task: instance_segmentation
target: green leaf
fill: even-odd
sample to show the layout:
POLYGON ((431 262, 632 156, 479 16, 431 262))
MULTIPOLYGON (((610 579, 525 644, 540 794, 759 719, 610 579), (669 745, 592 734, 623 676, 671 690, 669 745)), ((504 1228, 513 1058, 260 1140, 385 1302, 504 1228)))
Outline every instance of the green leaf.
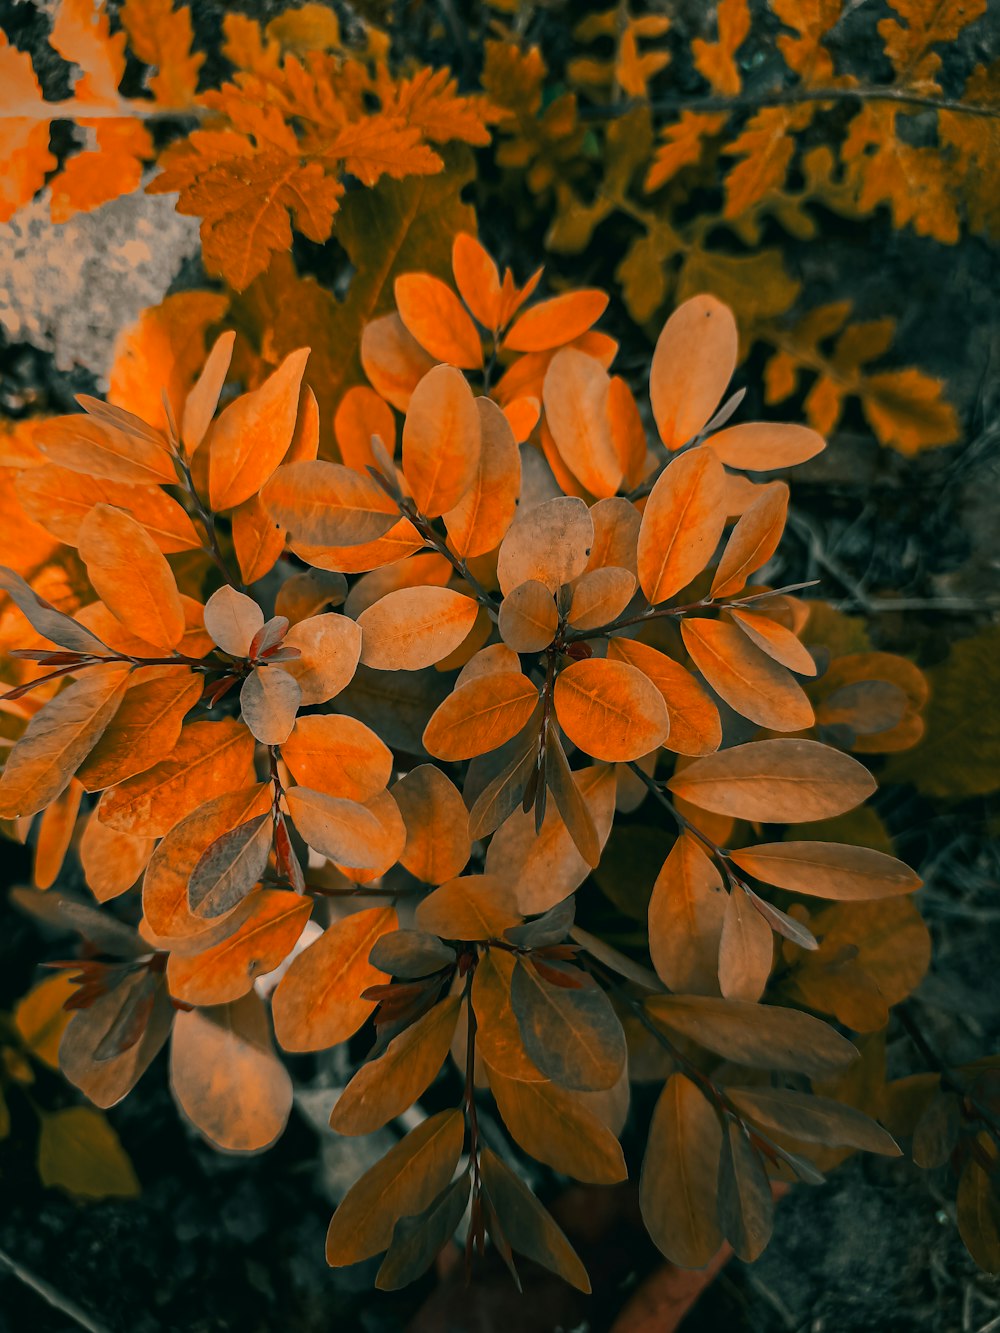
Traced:
POLYGON ((853 1147, 889 1156, 900 1156, 900 1149, 890 1134, 861 1111, 833 1100, 787 1089, 756 1087, 752 1088, 727 1088, 727 1094, 739 1109, 752 1120, 766 1129, 790 1135, 796 1139, 828 1145, 853 1147))
POLYGON ((59 1187, 76 1196, 94 1199, 110 1197, 137 1197, 140 1187, 130 1160, 122 1146, 115 1131, 103 1114, 93 1107, 78 1106, 43 1115, 38 1150, 38 1172, 43 1185, 59 1187))
POLYGON ((402 1219, 396 1228, 390 1248, 377 1274, 375 1285, 382 1290, 397 1290, 406 1286, 424 1273, 442 1248, 451 1240, 464 1215, 470 1192, 471 1178, 468 1170, 449 1186, 419 1216, 402 1219))
POLYGON ((412 930, 397 930, 380 937, 372 948, 368 959, 373 966, 390 976, 409 980, 424 977, 454 963, 456 959, 455 950, 427 932, 412 930))
POLYGON ((990 793, 1000 788, 1000 713, 993 704, 1000 691, 1000 626, 993 626, 954 645, 946 661, 928 671, 930 699, 925 712, 926 734, 916 748, 893 756, 885 769, 884 780, 891 783, 911 782, 926 795, 956 799, 990 793))
POLYGON ((513 1250, 530 1258, 558 1275, 582 1292, 589 1294, 591 1287, 585 1268, 564 1234, 550 1215, 521 1180, 488 1149, 483 1149, 481 1160, 483 1186, 489 1197, 506 1238, 513 1250))
POLYGON ((773 1227, 773 1203, 769 1181, 761 1159, 740 1122, 730 1117, 720 1157, 718 1188, 718 1209, 721 1228, 737 1256, 747 1262, 753 1262, 763 1251, 770 1239, 773 1227))
POLYGON ((196 864, 188 884, 188 901, 193 914, 208 919, 223 916, 232 910, 253 890, 265 872, 273 838, 272 813, 267 812, 227 832, 208 846, 196 864))
POLYGON ((581 989, 569 989, 546 982, 533 967, 520 960, 514 970, 511 991, 512 1005, 528 1056, 545 1076, 568 1088, 579 1090, 601 1090, 611 1087, 617 1080, 624 1066, 626 1049, 622 1027, 604 992, 588 981, 581 989))
POLYGON ((388 1248, 398 1218, 422 1212, 449 1183, 460 1155, 464 1136, 464 1120, 460 1110, 452 1109, 431 1117, 415 1128, 353 1185, 338 1207, 330 1223, 326 1245, 327 1262, 334 1267, 342 1267, 370 1257, 388 1248))

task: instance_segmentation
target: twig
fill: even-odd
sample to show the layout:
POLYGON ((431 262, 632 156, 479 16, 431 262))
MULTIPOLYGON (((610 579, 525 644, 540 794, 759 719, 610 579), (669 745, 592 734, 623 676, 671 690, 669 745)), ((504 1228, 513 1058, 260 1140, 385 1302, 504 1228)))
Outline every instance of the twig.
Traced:
POLYGON ((96 1322, 69 1298, 64 1296, 50 1284, 29 1270, 0 1248, 0 1261, 13 1276, 32 1290, 53 1308, 59 1311, 89 1333, 110 1333, 106 1326, 96 1322))
POLYGON ((582 108, 580 115, 583 120, 605 120, 617 118, 639 107, 647 106, 654 114, 675 114, 683 111, 704 112, 726 112, 756 110, 771 106, 803 105, 812 103, 861 102, 883 101, 1000 120, 1000 106, 965 102, 958 99, 936 97, 891 87, 831 87, 826 88, 800 88, 726 96, 656 98, 649 101, 635 100, 620 105, 582 108))

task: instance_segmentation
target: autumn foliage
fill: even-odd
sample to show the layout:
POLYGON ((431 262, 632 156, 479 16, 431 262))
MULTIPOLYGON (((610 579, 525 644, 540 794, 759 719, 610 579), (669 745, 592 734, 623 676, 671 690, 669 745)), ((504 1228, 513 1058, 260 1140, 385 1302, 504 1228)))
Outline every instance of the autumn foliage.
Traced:
MULTIPOLYGON (((751 479, 810 459, 825 443, 807 427, 736 421, 737 332, 730 310, 708 295, 684 303, 664 325, 649 370, 654 442, 628 384, 607 372, 615 344, 593 328, 607 298, 584 289, 536 302, 465 232, 454 240, 454 287, 420 272, 396 281, 398 311, 366 326, 361 356, 371 382, 345 394, 333 425, 340 459, 320 458, 307 348, 291 353, 262 384, 218 409, 234 339, 220 335, 193 381, 166 392, 164 427, 100 399, 81 398, 82 413, 37 423, 16 491, 29 516, 78 552, 93 598, 72 616, 59 611, 11 569, 2 584, 16 608, 22 679, 5 697, 26 723, 0 777, 0 816, 23 823, 39 813, 38 888, 51 885, 84 809, 78 853, 91 894, 103 905, 142 884, 138 929, 74 897, 22 891, 26 908, 76 927, 92 951, 69 969, 71 1018, 58 1047, 63 1072, 99 1107, 125 1096, 168 1038, 174 1097, 201 1134, 228 1151, 259 1151, 282 1134, 293 1091, 278 1051, 317 1052, 368 1031, 375 1043, 331 1111, 341 1134, 370 1134, 418 1102, 432 1083, 457 1081, 458 1107, 426 1118, 350 1190, 331 1222, 327 1258, 339 1266, 388 1250, 377 1281, 398 1287, 422 1272, 472 1203, 469 1246, 488 1236, 514 1269, 513 1252, 529 1254, 585 1289, 588 1277, 549 1214, 479 1135, 478 1108, 488 1094, 515 1144, 550 1167, 589 1183, 614 1183, 627 1175, 618 1140, 632 1062, 663 1082, 640 1175, 643 1215, 656 1244, 678 1264, 704 1265, 724 1239, 753 1259, 771 1233, 771 1179, 816 1176, 810 1143, 898 1152, 888 1133, 849 1105, 809 1093, 808 1080, 836 1078, 858 1055, 848 1039, 799 1005, 843 1018, 847 1002, 820 963, 828 938, 860 911, 902 912, 918 878, 885 852, 830 840, 775 840, 768 828, 833 819, 863 804, 875 785, 862 763, 816 735, 892 745, 912 738, 913 705, 897 683, 905 664, 862 661, 839 685, 848 721, 838 731, 808 635, 810 604, 756 580, 782 539, 788 485, 751 479), (601 862, 616 816, 648 800, 676 831, 649 898, 647 947, 625 952, 575 923, 575 894, 601 862), (878 717, 878 676, 903 701, 899 714, 878 717)), ((851 1026, 877 1026, 857 1003, 851 1026)), ((42 984, 62 1004, 64 978, 42 984)))
MULTIPOLYGON (((461 93, 449 70, 396 68, 376 29, 348 42, 327 6, 307 5, 259 25, 232 13, 223 22, 231 78, 203 87, 187 9, 125 0, 115 26, 87 0, 63 0, 49 41, 79 71, 69 101, 45 100, 27 52, 0 45, 5 216, 47 184, 56 220, 135 188, 155 161, 151 188, 202 220, 203 265, 226 289, 176 292, 121 339, 107 399, 80 394, 78 412, 24 421, 2 436, 0 483, 24 556, 0 573, 6 755, 0 786, 4 831, 34 845, 34 887, 16 890, 18 906, 82 939, 14 1016, 24 1044, 102 1109, 126 1096, 165 1046, 176 1105, 205 1140, 231 1153, 256 1153, 278 1140, 293 1108, 293 1082, 283 1055, 344 1048, 351 1075, 330 1108, 339 1135, 369 1135, 409 1112, 409 1131, 349 1189, 330 1221, 326 1258, 337 1267, 383 1255, 377 1286, 405 1287, 459 1231, 471 1260, 489 1242, 514 1274, 523 1255, 589 1291, 586 1269, 518 1166, 526 1159, 593 1186, 637 1178, 644 1226, 667 1260, 698 1269, 727 1244, 749 1261, 767 1246, 781 1184, 817 1182, 850 1151, 901 1151, 850 1081, 880 1057, 867 1042, 927 971, 930 937, 909 896, 921 883, 865 819, 876 784, 861 757, 905 751, 921 738, 928 683, 903 657, 858 649, 839 615, 781 559, 792 469, 819 456, 848 396, 859 395, 877 438, 907 453, 948 440, 954 421, 937 385, 864 369, 892 340, 885 323, 852 324, 848 303, 810 310, 787 345, 775 330, 792 301, 736 319, 698 223, 682 238, 654 201, 726 159, 724 216, 752 240, 765 213, 805 216, 787 170, 823 100, 758 110, 732 139, 726 112, 685 112, 654 130, 648 84, 666 65, 667 19, 591 16, 574 34, 579 46, 614 35, 614 58, 573 56, 569 91, 542 108, 543 59, 510 36, 489 41, 480 90, 461 93), (579 252, 636 187, 654 200, 618 270, 627 309, 657 328, 648 368, 617 372, 618 342, 601 327, 610 293, 501 269, 477 238, 450 143, 485 146, 495 132, 496 164, 553 204, 552 249, 579 252), (588 205, 577 91, 613 108, 618 87, 642 153, 588 205), (765 369, 768 404, 789 397, 803 368, 816 373, 804 424, 743 419, 747 336, 772 342, 765 369), (294 271, 293 232, 319 244, 335 234, 358 272, 343 303, 294 271), (51 122, 71 119, 92 141, 60 162, 48 150, 51 122), (645 1114, 643 1155, 627 1163, 620 1140, 627 1117, 645 1114), (140 91, 125 97, 127 51, 146 67, 140 91)), ((949 243, 963 207, 981 231, 995 223, 982 191, 980 139, 941 112, 952 170, 941 198, 906 193, 927 152, 894 135, 898 108, 859 102, 844 134, 841 177, 813 152, 804 165, 810 190, 949 243)), ((776 4, 784 59, 806 89, 848 88, 822 44, 839 6, 776 4)), ((898 87, 936 91, 937 44, 958 22, 924 30, 917 4, 883 33, 898 87)), ((740 95, 747 5, 725 0, 694 65, 717 95, 740 95)), ((953 1138, 968 1217, 990 1204, 991 1157, 969 1117, 953 1138)), ((914 1114, 932 1159, 936 1103, 929 1092, 914 1114)), ((606 174, 631 146, 608 117, 606 174)), ((90 1118, 74 1130, 101 1138, 108 1123, 90 1118)))

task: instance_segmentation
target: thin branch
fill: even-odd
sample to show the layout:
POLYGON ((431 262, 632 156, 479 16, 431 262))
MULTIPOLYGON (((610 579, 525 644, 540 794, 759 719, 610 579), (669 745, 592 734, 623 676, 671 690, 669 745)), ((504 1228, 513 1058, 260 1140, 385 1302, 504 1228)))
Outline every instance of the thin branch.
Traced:
POLYGON ((423 515, 408 501, 398 502, 401 515, 410 521, 424 539, 425 543, 445 557, 459 575, 470 587, 477 602, 484 607, 494 621, 498 618, 499 604, 468 569, 466 562, 451 551, 447 544, 434 530, 429 520, 423 515))
POLYGON ((4 1251, 0 1249, 0 1262, 9 1272, 15 1278, 33 1291, 50 1306, 55 1309, 89 1333, 108 1333, 107 1327, 96 1322, 76 1304, 43 1279, 36 1275, 4 1251))
POLYGON ((641 106, 647 106, 655 114, 670 115, 685 111, 709 113, 758 110, 771 106, 790 106, 817 103, 855 102, 860 103, 881 101, 1000 120, 1000 106, 966 102, 957 99, 932 96, 891 87, 832 87, 814 89, 800 88, 725 96, 659 98, 648 101, 634 100, 620 106, 588 107, 581 110, 581 120, 604 120, 615 119, 641 106))

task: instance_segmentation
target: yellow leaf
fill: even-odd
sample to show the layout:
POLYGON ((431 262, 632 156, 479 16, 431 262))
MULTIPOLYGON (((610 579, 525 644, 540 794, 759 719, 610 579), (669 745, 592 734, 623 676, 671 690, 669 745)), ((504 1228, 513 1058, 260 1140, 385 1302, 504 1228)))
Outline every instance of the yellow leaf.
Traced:
POLYGON ((38 1152, 39 1177, 45 1186, 61 1188, 71 1194, 82 1198, 135 1197, 140 1193, 140 1186, 131 1163, 114 1130, 103 1114, 92 1107, 78 1106, 42 1115, 38 1152))

